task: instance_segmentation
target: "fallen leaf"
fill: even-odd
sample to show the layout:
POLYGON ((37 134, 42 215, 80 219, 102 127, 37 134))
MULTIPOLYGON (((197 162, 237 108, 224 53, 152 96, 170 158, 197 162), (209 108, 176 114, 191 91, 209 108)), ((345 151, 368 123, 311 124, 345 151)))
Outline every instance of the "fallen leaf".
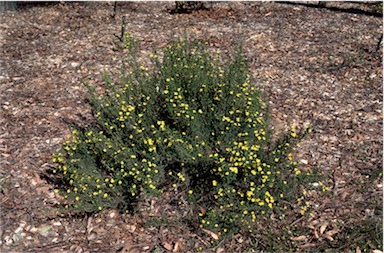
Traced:
POLYGON ((332 241, 334 240, 331 236, 326 233, 322 235, 324 236, 324 237, 329 240, 332 241))
POLYGON ((213 232, 206 229, 202 229, 202 230, 213 238, 213 239, 218 240, 219 236, 218 238, 218 235, 213 232))
POLYGON ((307 226, 309 228, 315 230, 315 227, 311 224, 307 226))
POLYGON ((203 207, 199 206, 200 213, 203 215, 205 215, 206 211, 203 207))
POLYGON ((95 233, 90 233, 92 234, 88 234, 87 239, 88 241, 92 241, 97 238, 97 234, 95 233))
POLYGON ((93 228, 92 221, 93 220, 92 217, 89 217, 87 223, 87 232, 88 234, 92 232, 93 228))
POLYGON ((356 253, 361 253, 361 251, 359 247, 360 246, 357 246, 356 251, 356 253))
POLYGON ((291 237, 291 240, 296 241, 303 241, 307 239, 307 236, 303 235, 301 236, 295 237, 291 237))
POLYGON ((331 230, 326 232, 325 234, 330 235, 328 236, 332 236, 339 232, 339 230, 335 229, 336 230, 331 230))
POLYGON ((70 251, 72 252, 76 252, 80 253, 83 252, 83 248, 81 246, 77 245, 73 245, 70 247, 70 251))
POLYGON ((171 251, 173 250, 173 246, 169 243, 167 242, 163 242, 163 246, 166 250, 171 251))
POLYGON ((47 226, 43 226, 40 230, 39 228, 39 234, 43 236, 53 227, 50 225, 45 225, 47 226))
POLYGON ((316 225, 321 221, 317 220, 313 220, 311 223, 311 225, 316 225))
POLYGON ((109 215, 110 218, 113 219, 117 216, 117 211, 115 210, 111 210, 108 215, 109 215))
POLYGON ((313 243, 307 243, 303 245, 299 245, 298 248, 305 248, 314 247, 318 245, 319 244, 313 243))
POLYGON ((345 200, 349 194, 347 191, 343 191, 341 194, 342 201, 343 200, 345 200))
POLYGON ((223 248, 219 248, 221 247, 217 248, 216 253, 225 253, 225 249, 223 248))
POLYGON ((319 234, 318 236, 317 230, 314 230, 314 234, 317 240, 318 238, 319 240, 319 234))
POLYGON ((178 252, 182 251, 183 247, 183 244, 181 240, 178 240, 175 244, 173 250, 173 252, 178 252))
POLYGON ((321 226, 319 232, 321 233, 319 234, 323 234, 327 227, 327 224, 325 224, 321 226))

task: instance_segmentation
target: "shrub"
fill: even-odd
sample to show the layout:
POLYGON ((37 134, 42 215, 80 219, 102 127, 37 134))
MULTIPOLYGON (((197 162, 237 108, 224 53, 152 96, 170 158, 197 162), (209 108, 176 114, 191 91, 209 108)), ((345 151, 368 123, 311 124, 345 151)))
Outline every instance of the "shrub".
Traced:
POLYGON ((93 212, 109 208, 129 209, 139 196, 160 194, 170 186, 185 193, 185 197, 191 204, 201 205, 200 226, 220 233, 235 232, 240 228, 252 232, 252 224, 259 219, 267 218, 273 213, 283 219, 285 209, 289 208, 285 203, 300 202, 302 215, 308 207, 298 190, 301 180, 307 176, 298 169, 290 151, 309 129, 299 132, 293 127, 273 142, 266 104, 261 99, 260 91, 252 85, 248 68, 240 49, 235 50, 233 59, 221 65, 219 56, 212 56, 205 45, 197 41, 177 40, 164 49, 161 61, 155 51, 150 56, 152 65, 149 69, 139 64, 137 57, 131 57, 130 67, 117 83, 105 78, 107 86, 104 94, 98 95, 91 86, 89 99, 98 125, 87 129, 74 129, 70 140, 64 143, 62 153, 55 154, 53 160, 58 166, 55 172, 62 176, 65 183, 58 190, 68 201, 66 208, 79 212, 93 212))
MULTIPOLYGON (((206 7, 204 2, 196 1, 175 1, 175 8, 169 12, 172 14, 181 13, 191 13, 195 11, 204 10, 208 10, 208 8, 206 7)), ((211 6, 212 8, 212 4, 211 2, 211 6)))

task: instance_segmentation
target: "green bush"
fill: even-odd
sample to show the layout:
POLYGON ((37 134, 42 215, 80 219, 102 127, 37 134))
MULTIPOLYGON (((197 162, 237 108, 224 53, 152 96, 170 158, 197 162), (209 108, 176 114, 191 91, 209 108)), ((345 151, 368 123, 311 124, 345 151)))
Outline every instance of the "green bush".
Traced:
POLYGON ((307 205, 299 191, 300 181, 308 175, 299 170, 290 152, 309 130, 298 132, 292 127, 275 141, 271 141, 272 129, 269 125, 267 108, 261 99, 259 90, 252 85, 248 68, 240 49, 235 50, 233 58, 222 65, 219 56, 212 56, 205 45, 197 41, 177 40, 163 50, 163 56, 161 61, 155 51, 151 55, 151 68, 141 66, 136 56, 130 57, 131 61, 125 75, 116 83, 106 78, 107 88, 101 96, 90 87, 90 102, 98 125, 87 129, 74 129, 71 138, 63 146, 63 152, 55 154, 53 160, 59 164, 55 172, 63 177, 64 184, 57 190, 67 201, 66 208, 79 212, 93 212, 110 208, 129 209, 140 196, 157 196, 171 187, 185 193, 185 198, 191 203, 203 207, 200 213, 200 226, 220 233, 235 232, 240 228, 246 231, 252 231, 252 224, 259 219, 269 218, 272 213, 283 219, 285 209, 289 208, 286 203, 300 204, 302 215, 306 211, 307 205))

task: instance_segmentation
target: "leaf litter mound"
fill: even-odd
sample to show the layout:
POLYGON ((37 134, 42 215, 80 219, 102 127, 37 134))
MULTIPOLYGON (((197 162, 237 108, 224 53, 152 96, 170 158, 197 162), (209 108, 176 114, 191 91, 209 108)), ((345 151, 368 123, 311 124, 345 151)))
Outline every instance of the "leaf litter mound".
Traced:
MULTIPOLYGON (((0 218, 0 250, 7 251, 73 252, 195 252, 198 247, 208 247, 210 252, 243 251, 253 243, 240 234, 225 243, 217 242, 217 247, 209 246, 216 234, 179 223, 163 225, 147 223, 149 212, 138 215, 120 214, 115 209, 84 217, 75 217, 68 213, 57 214, 55 208, 60 199, 53 191, 54 185, 45 179, 48 171, 52 166, 51 155, 70 134, 69 122, 74 122, 85 127, 93 121, 86 99, 86 90, 82 83, 103 87, 101 74, 105 71, 117 77, 125 55, 117 46, 122 17, 126 17, 127 31, 139 38, 141 55, 149 55, 152 45, 160 49, 171 41, 187 33, 189 37, 208 42, 209 46, 228 56, 234 46, 242 43, 256 84, 263 90, 269 102, 274 127, 281 130, 292 124, 312 124, 313 132, 302 142, 295 155, 304 170, 317 167, 325 176, 324 183, 330 190, 328 195, 311 195, 311 205, 316 207, 312 219, 296 218, 291 225, 309 228, 300 234, 292 235, 291 239, 301 251, 324 249, 360 250, 356 243, 372 233, 382 234, 382 46, 377 47, 382 30, 382 16, 356 12, 336 10, 360 8, 364 11, 370 6, 359 3, 326 3, 326 8, 297 4, 253 2, 213 3, 210 8, 185 14, 169 14, 175 3, 169 2, 119 2, 113 19, 113 3, 58 3, 45 4, 24 4, 15 12, 5 12, 0 18, 1 53, 0 66, 0 218), (356 240, 345 240, 356 224, 362 222, 367 225, 367 230, 353 235, 356 240)), ((182 199, 168 196, 161 200, 146 199, 140 208, 151 212, 151 216, 183 218, 191 212, 182 199)))

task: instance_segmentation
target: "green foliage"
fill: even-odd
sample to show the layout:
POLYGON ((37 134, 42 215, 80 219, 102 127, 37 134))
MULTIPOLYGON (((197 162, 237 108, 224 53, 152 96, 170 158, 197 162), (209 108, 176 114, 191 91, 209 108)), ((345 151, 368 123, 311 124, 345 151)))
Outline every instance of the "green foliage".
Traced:
POLYGON ((55 154, 54 159, 59 165, 55 172, 63 176, 65 184, 59 192, 68 200, 66 207, 78 212, 93 212, 108 208, 128 209, 139 196, 158 195, 170 186, 183 193, 189 202, 203 207, 199 214, 201 226, 221 234, 236 232, 240 229, 251 233, 256 221, 267 219, 273 214, 283 220, 285 211, 292 206, 298 207, 302 215, 307 211, 308 203, 299 188, 308 173, 302 173, 293 159, 291 151, 310 129, 297 132, 294 126, 277 140, 272 142, 267 110, 258 89, 252 85, 248 68, 240 49, 235 50, 233 59, 221 65, 219 55, 212 56, 205 45, 196 41, 177 40, 164 49, 162 62, 155 51, 150 56, 152 64, 150 69, 140 65, 136 57, 130 57, 131 63, 126 75, 115 84, 106 78, 107 88, 104 94, 99 95, 90 86, 90 100, 98 126, 84 130, 73 130, 71 139, 63 145, 63 153, 55 154))
MULTIPOLYGON (((206 1, 205 3, 200 1, 175 1, 175 9, 170 11, 172 14, 177 13, 190 13, 194 11, 204 10, 208 9, 205 5, 206 1)), ((212 7, 212 2, 211 5, 212 7)))

